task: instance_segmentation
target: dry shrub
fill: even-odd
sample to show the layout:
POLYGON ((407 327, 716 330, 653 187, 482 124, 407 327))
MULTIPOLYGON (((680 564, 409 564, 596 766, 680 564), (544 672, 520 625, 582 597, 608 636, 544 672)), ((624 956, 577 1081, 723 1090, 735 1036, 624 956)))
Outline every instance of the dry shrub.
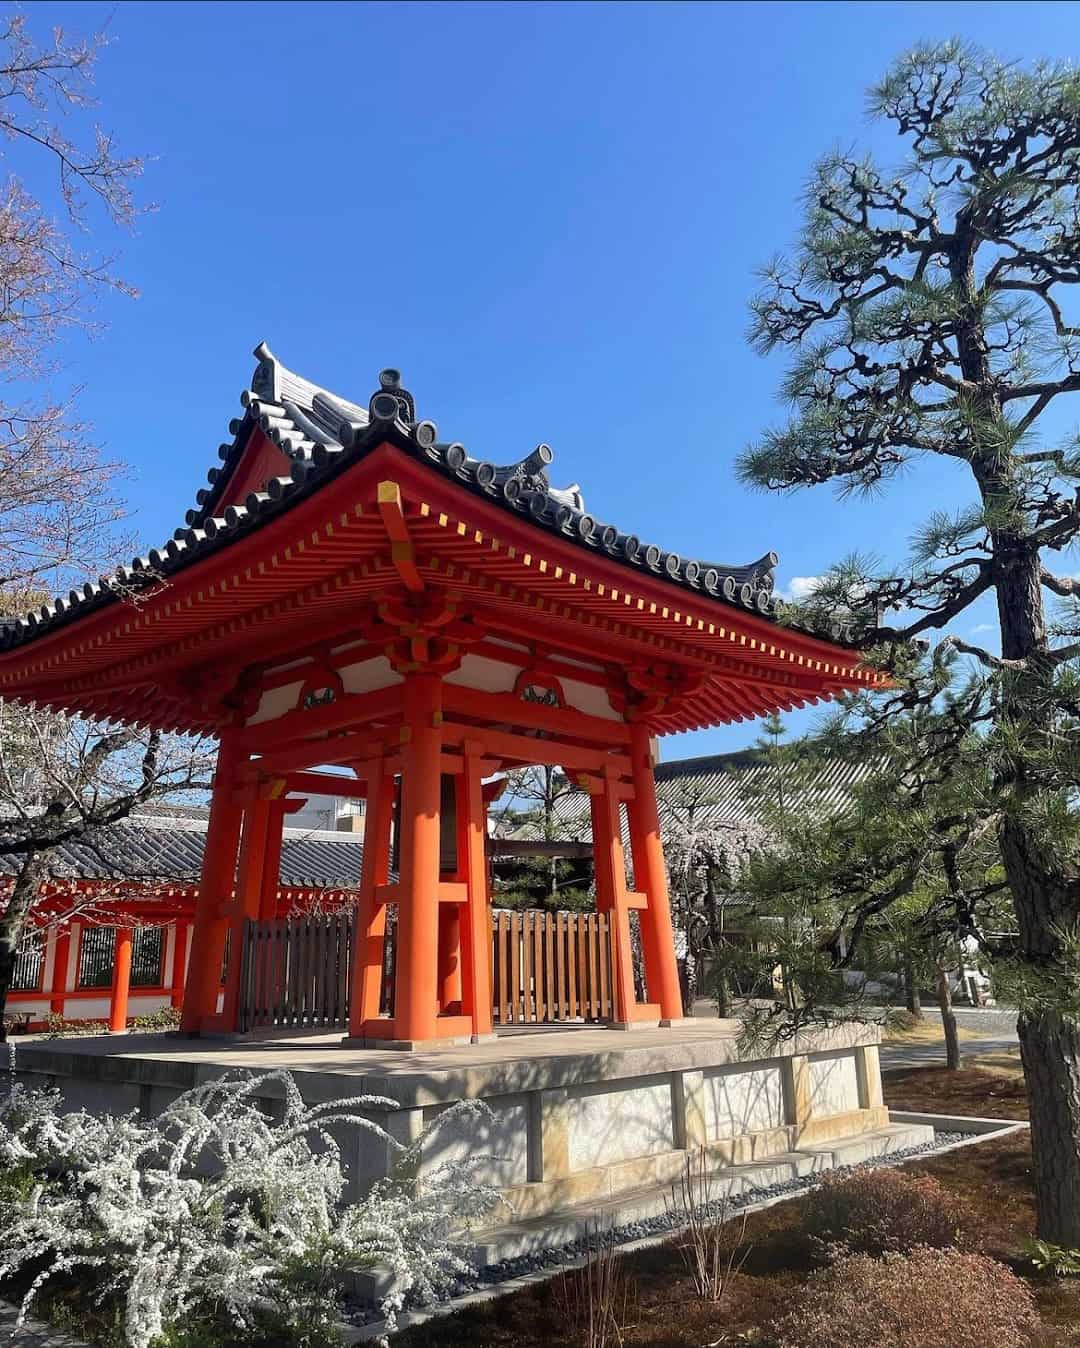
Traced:
POLYGON ((680 1179, 672 1185, 672 1198, 667 1211, 675 1217, 680 1230, 673 1242, 680 1254, 698 1296, 706 1301, 719 1302, 750 1254, 749 1248, 743 1248, 749 1212, 744 1210, 740 1220, 728 1224, 727 1193, 723 1188, 715 1188, 706 1149, 702 1146, 696 1154, 688 1155, 680 1179))
POLYGON ((878 1260, 866 1255, 850 1255, 812 1276, 804 1287, 798 1307, 775 1326, 776 1348, 929 1348, 1029 1348, 1041 1324, 1026 1284, 1002 1265, 986 1256, 958 1251, 921 1248, 907 1255, 890 1255, 878 1260))
POLYGON ((554 1306, 567 1340, 582 1344, 584 1348, 622 1348, 624 1332, 637 1301, 637 1290, 627 1277, 626 1265, 620 1255, 612 1230, 603 1230, 598 1221, 589 1233, 595 1250, 580 1266, 555 1279, 551 1288, 554 1306))
POLYGON ((978 1221, 971 1206, 931 1176, 914 1176, 893 1168, 875 1168, 844 1176, 830 1174, 805 1198, 803 1218, 805 1230, 818 1250, 875 1255, 905 1253, 917 1247, 964 1247, 970 1244, 978 1221))

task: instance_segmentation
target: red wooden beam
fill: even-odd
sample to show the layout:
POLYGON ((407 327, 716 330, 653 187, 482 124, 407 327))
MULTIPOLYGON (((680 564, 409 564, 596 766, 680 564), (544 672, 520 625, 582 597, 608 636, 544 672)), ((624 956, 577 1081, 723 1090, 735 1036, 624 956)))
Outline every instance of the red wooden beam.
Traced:
POLYGON ((598 748, 583 747, 552 739, 534 739, 524 735, 478 726, 445 721, 442 728, 444 743, 461 744, 471 739, 480 745, 485 756, 514 758, 530 764, 549 764, 577 770, 599 772, 609 765, 620 775, 629 775, 630 765, 629 756, 610 753, 598 748))
POLYGON ((444 687, 443 702, 447 711, 478 717, 489 723, 503 723, 555 733, 608 746, 624 746, 630 743, 630 730, 623 721, 594 716, 574 709, 553 707, 528 702, 507 693, 492 693, 447 682, 444 687))
POLYGON ((245 728, 239 732, 240 742, 249 754, 265 755, 299 740, 305 740, 336 731, 353 729, 373 720, 402 714, 402 687, 399 683, 365 693, 348 694, 326 705, 289 711, 280 717, 245 728))

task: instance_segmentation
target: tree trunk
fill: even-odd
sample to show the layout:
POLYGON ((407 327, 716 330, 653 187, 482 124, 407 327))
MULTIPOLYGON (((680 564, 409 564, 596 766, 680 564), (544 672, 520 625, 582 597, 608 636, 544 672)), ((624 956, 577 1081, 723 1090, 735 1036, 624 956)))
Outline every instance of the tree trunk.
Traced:
POLYGON ((908 1012, 915 1018, 922 1019, 923 1015, 918 980, 913 964, 911 960, 905 960, 903 970, 906 1004, 908 1012))
POLYGON ((41 882, 46 872, 49 852, 27 854, 18 873, 7 905, 0 917, 0 1043, 7 1039, 6 1005, 14 977, 17 955, 22 942, 31 908, 39 893, 41 882))
MULTIPOLYGON (((1034 1187, 1037 1201, 1037 1234, 1043 1239, 1068 1248, 1080 1248, 1080 1027, 1075 1019, 1055 1009, 1039 1006, 1020 1014, 1018 1029, 1030 1111, 1034 1187)), ((1001 829, 1002 851, 1019 924, 1021 953, 1037 975, 1068 979, 1069 971, 1061 959, 1060 932, 1077 919, 1076 904, 1065 878, 1055 869, 1053 858, 1022 820, 1007 817, 1001 829)))
POLYGON ((1021 1014, 1018 1026, 1025 1079, 1029 1095, 1034 1185, 1037 1197, 1037 1233, 1041 1238, 1071 1249, 1080 1248, 1080 1110, 1080 1034, 1076 1026, 1055 1013, 1040 1014, 1021 1014))
POLYGON ((937 993, 945 1037, 946 1053, 946 1065, 948 1070, 958 1070, 960 1066, 960 1050, 956 1019, 952 1004, 952 998, 947 969, 944 965, 939 965, 937 971, 937 993))
MULTIPOLYGON (((1061 936, 1080 921, 1075 874, 1061 848, 1031 821, 1030 806, 1039 804, 1040 787, 1028 769, 1032 757, 1057 729, 1048 708, 1053 706, 1053 673, 1040 658, 1048 647, 1042 596, 1039 553, 1006 534, 994 533, 994 568, 1002 657, 1026 663, 1002 678, 1000 716, 1019 748, 1002 767, 998 780, 1009 805, 1000 828, 1001 854, 1018 924, 1020 957, 1044 994, 1031 1010, 1023 1012, 1018 1025, 1029 1104, 1038 1236, 1066 1248, 1080 1248, 1080 1022, 1053 1006, 1054 999, 1064 997, 1075 974, 1069 967, 1061 936)), ((984 500, 993 505, 993 494, 984 490, 984 500)))
POLYGON ((718 1016, 725 1019, 732 1016, 732 996, 728 973, 722 958, 718 957, 714 969, 714 993, 717 1006, 718 1016))
POLYGON ((679 961, 679 972, 684 1016, 692 1018, 697 997, 698 985, 698 962, 696 957, 688 950, 683 960, 679 961))

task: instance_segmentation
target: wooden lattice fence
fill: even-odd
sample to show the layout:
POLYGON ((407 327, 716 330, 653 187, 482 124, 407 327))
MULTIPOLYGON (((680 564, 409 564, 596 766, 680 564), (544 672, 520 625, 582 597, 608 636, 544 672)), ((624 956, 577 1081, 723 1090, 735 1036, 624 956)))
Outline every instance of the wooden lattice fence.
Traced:
MULTIPOLYGON (((493 1017, 497 1025, 609 1020, 613 1013, 610 925, 608 914, 530 911, 493 913, 492 928, 493 1017)), ((261 1027, 345 1028, 348 1024, 349 968, 353 921, 352 913, 328 917, 248 922, 245 927, 238 1028, 242 1032, 261 1027)), ((393 1015, 396 923, 388 924, 380 1011, 393 1015)))

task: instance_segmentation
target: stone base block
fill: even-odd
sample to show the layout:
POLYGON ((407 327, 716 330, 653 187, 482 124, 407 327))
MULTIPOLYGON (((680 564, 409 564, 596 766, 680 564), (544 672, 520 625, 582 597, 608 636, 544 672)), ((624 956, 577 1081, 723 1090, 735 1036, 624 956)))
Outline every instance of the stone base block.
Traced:
MULTIPOLYGON (((720 1184, 742 1185, 748 1167, 769 1166, 780 1177, 801 1166, 840 1163, 835 1156, 857 1154, 860 1139, 889 1124, 877 1091, 876 1027, 845 1027, 806 1034, 774 1047, 770 1058, 749 1059, 740 1051, 738 1024, 704 1019, 660 1030, 637 1020, 616 1036, 599 1027, 536 1027, 536 1033, 501 1033, 488 1042, 473 1044, 467 1017, 445 1024, 449 1037, 409 1043, 368 1036, 343 1041, 340 1033, 286 1032, 248 1044, 137 1035, 19 1046, 17 1072, 28 1085, 57 1084, 71 1104, 116 1113, 135 1107, 148 1114, 161 1111, 185 1089, 234 1069, 288 1068, 309 1104, 363 1096, 381 1097, 367 1112, 395 1140, 410 1145, 456 1101, 483 1100, 491 1114, 450 1119, 426 1144, 419 1180, 449 1161, 479 1157, 478 1177, 500 1191, 522 1221, 586 1204, 621 1206, 626 1195, 668 1188, 703 1146, 720 1184)), ((336 1126, 353 1199, 393 1168, 395 1148, 372 1133, 336 1126)), ((268 1079, 252 1096, 271 1113, 281 1108, 282 1083, 268 1079)), ((869 1155, 879 1143, 866 1141, 869 1155)))
MULTIPOLYGON (((671 1209, 672 1197, 669 1184, 656 1183, 631 1189, 601 1201, 591 1197, 543 1215, 519 1217, 484 1231, 473 1231, 462 1243, 462 1251, 480 1267, 568 1244, 598 1229, 615 1229, 664 1214, 671 1209)), ((933 1140, 933 1130, 904 1125, 882 1128, 830 1148, 780 1153, 763 1164, 738 1165, 715 1171, 709 1193, 714 1200, 766 1189, 837 1167, 886 1156, 933 1140)))
POLYGON ((486 1040, 476 1040, 470 1035, 454 1035, 423 1040, 406 1040, 379 1038, 350 1037, 346 1036, 339 1041, 342 1048, 351 1049, 376 1049, 409 1053, 439 1049, 468 1046, 476 1042, 486 1042, 486 1040))
POLYGON ((827 1143, 834 1139, 843 1138, 888 1126, 890 1121, 887 1107, 876 1106, 821 1118, 812 1118, 802 1124, 793 1127, 793 1145, 801 1147, 827 1143))
POLYGON ((890 1125, 858 1136, 838 1139, 831 1145, 806 1147, 809 1154, 825 1158, 827 1165, 834 1167, 857 1165, 863 1161, 924 1145, 934 1140, 934 1129, 924 1125, 890 1125))

